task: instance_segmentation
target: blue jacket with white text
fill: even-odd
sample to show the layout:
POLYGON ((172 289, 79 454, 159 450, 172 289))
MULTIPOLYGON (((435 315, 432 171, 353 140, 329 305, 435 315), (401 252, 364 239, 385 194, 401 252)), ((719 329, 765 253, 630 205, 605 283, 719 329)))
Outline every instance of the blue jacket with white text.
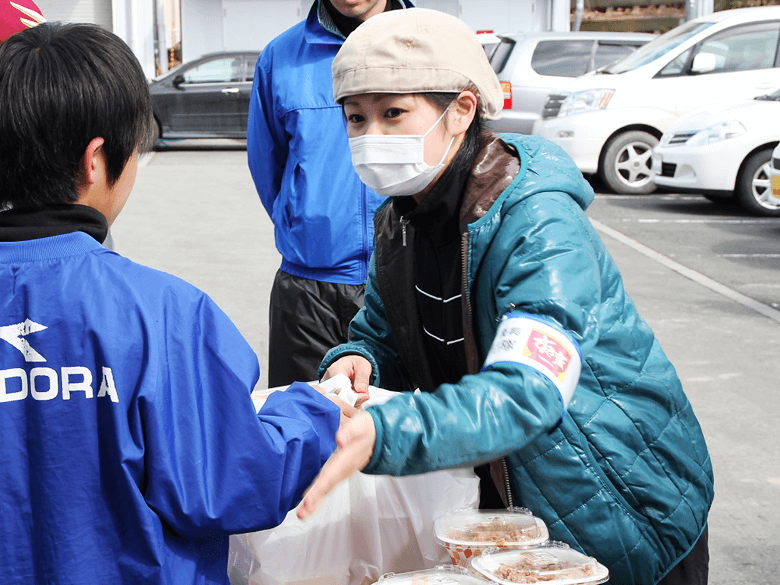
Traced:
POLYGON ((24 241, 0 243, 0 583, 8 584, 227 584, 228 534, 276 527, 297 502, 334 448, 340 413, 336 406, 305 384, 295 384, 286 392, 274 392, 257 415, 250 396, 260 374, 256 355, 229 319, 206 294, 175 277, 132 262, 104 248, 85 232, 72 233, 24 241))

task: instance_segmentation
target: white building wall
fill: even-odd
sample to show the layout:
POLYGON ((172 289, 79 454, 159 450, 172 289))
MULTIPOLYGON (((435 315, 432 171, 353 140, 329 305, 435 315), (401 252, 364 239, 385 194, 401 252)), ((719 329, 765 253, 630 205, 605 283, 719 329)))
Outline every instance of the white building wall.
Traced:
POLYGON ((112 30, 112 0, 36 0, 36 3, 45 17, 50 21, 79 22, 94 23, 107 30, 112 30))
MULTIPOLYGON (((181 0, 182 44, 182 57, 185 62, 207 53, 228 50, 261 49, 277 35, 307 17, 313 0, 181 0)), ((92 22, 116 33, 128 43, 138 57, 149 77, 155 76, 155 13, 161 0, 35 0, 47 19, 71 22, 92 22)), ((413 0, 417 6, 439 10, 459 17, 473 30, 491 30, 497 33, 519 31, 569 30, 570 0, 413 0)))
POLYGON ((141 63, 148 78, 156 76, 155 57, 155 29, 154 22, 156 5, 154 0, 113 0, 113 17, 112 30, 129 45, 141 63))
POLYGON ((437 10, 460 18, 460 13, 461 9, 459 0, 412 0, 416 7, 437 10))
POLYGON ((181 0, 182 40, 182 58, 184 62, 197 58, 205 53, 223 51, 222 4, 221 0, 181 0))
POLYGON ((155 0, 36 0, 36 3, 47 20, 74 23, 93 23, 116 34, 129 45, 140 61, 148 78, 155 75, 154 46, 154 16, 155 0))
POLYGON ((522 0, 518 1, 500 0, 485 0, 471 1, 461 0, 459 17, 474 30, 486 30, 498 33, 544 30, 544 23, 538 21, 536 8, 537 0, 522 0))
POLYGON ((230 50, 261 49, 282 32, 307 17, 308 9, 303 12, 301 0, 222 0, 223 14, 223 50, 230 50))
MULTIPOLYGON (((228 50, 261 49, 280 33, 307 17, 314 0, 181 0, 183 61, 188 61, 210 52, 228 50)), ((519 31, 569 30, 570 0, 412 0, 416 6, 439 10, 459 17, 473 30, 492 30, 497 33, 519 31)), ((114 0, 114 2, 128 2, 131 0, 114 0)))

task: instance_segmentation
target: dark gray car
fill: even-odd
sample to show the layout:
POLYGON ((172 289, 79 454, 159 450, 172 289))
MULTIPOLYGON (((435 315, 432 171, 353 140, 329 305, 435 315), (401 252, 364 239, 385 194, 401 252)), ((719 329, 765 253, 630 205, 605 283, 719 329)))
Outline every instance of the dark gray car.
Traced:
POLYGON ((504 108, 500 120, 488 122, 489 126, 495 131, 531 134, 534 122, 540 117, 548 96, 569 82, 573 78, 608 65, 624 57, 654 38, 655 34, 590 31, 574 32, 549 32, 498 34, 501 42, 489 51, 490 63, 501 81, 505 99, 504 108))
POLYGON ((154 114, 158 127, 158 139, 186 138, 246 138, 249 102, 255 65, 261 51, 212 53, 186 63, 151 81, 150 86, 154 114))

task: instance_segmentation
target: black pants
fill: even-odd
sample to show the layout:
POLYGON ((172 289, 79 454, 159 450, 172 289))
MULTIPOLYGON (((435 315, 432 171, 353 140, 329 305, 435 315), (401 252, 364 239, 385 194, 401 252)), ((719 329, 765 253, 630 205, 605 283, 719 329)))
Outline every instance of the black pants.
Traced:
POLYGON ((306 382, 318 379, 317 372, 323 357, 328 350, 347 341, 349 322, 363 305, 364 285, 349 285, 328 283, 296 277, 279 270, 276 274, 270 295, 269 328, 269 350, 268 387, 286 386, 296 381, 306 382))
POLYGON ((698 541, 687 555, 660 581, 658 585, 706 585, 708 581, 709 551, 708 546, 708 529, 706 525, 698 541))

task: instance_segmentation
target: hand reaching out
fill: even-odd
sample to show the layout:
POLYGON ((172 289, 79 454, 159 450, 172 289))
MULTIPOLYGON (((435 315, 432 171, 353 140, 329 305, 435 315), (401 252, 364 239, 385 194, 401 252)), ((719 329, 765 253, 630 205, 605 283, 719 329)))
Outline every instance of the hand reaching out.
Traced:
POLYGON ((340 424, 340 428, 345 424, 346 420, 352 417, 360 411, 356 406, 353 406, 342 400, 335 394, 328 394, 325 389, 315 384, 311 384, 312 388, 320 392, 323 396, 331 401, 340 408, 341 412, 340 424))
POLYGON ((340 482, 349 477, 354 473, 363 469, 371 459, 375 447, 376 431, 372 416, 365 411, 361 411, 352 418, 342 425, 336 436, 337 448, 325 464, 317 477, 304 496, 303 501, 296 514, 301 520, 305 519, 317 510, 327 494, 335 488, 340 482))
POLYGON ((370 362, 360 355, 353 354, 342 357, 330 365, 322 379, 323 381, 340 374, 347 376, 352 383, 352 388, 359 395, 355 406, 359 406, 369 399, 368 389, 372 372, 372 368, 370 362))

